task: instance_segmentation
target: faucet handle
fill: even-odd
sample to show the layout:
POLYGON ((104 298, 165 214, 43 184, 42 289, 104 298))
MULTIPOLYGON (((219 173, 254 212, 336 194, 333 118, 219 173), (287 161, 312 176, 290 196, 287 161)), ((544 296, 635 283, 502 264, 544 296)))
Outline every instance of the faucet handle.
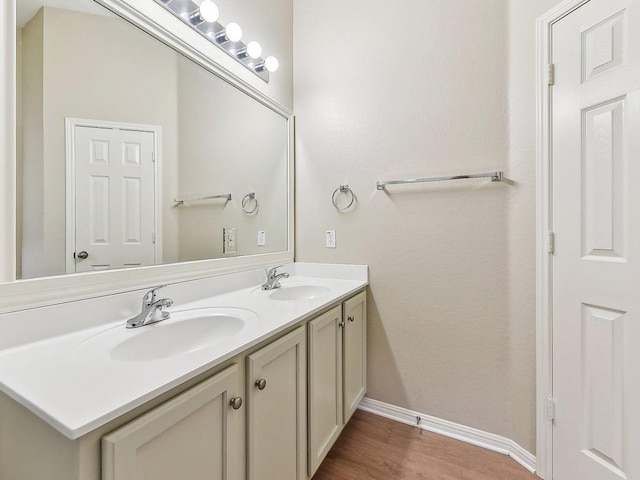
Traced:
POLYGON ((274 278, 277 273, 277 269, 283 267, 283 265, 279 265, 274 267, 273 267, 270 269, 265 269, 267 276, 268 279, 274 278))
POLYGON ((150 314, 152 323, 170 318, 170 313, 163 310, 172 306, 174 302, 170 299, 166 298, 153 303, 150 308, 152 309, 150 314))
POLYGON ((156 301, 157 297, 157 291, 158 289, 166 287, 168 285, 159 285, 161 286, 156 286, 151 288, 143 297, 143 305, 142 309, 147 308, 156 301))

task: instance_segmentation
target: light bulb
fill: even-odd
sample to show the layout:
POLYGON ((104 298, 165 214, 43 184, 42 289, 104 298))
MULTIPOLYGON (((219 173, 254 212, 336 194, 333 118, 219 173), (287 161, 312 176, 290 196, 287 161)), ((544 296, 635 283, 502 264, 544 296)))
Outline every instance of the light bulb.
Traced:
POLYGON ((242 28, 236 23, 232 22, 227 25, 225 30, 225 34, 228 40, 232 42, 237 42, 241 40, 242 36, 242 28))
POLYGON ((211 0, 203 0, 200 6, 199 11, 200 15, 204 21, 211 23, 215 22, 219 16, 219 12, 218 8, 215 3, 211 0))
POLYGON ((272 56, 270 56, 265 59, 264 65, 265 69, 271 73, 272 73, 278 70, 279 66, 279 63, 276 57, 272 56))
POLYGON ((259 58, 262 54, 262 48, 260 44, 256 41, 251 41, 247 44, 246 48, 246 52, 250 58, 255 59, 259 58))

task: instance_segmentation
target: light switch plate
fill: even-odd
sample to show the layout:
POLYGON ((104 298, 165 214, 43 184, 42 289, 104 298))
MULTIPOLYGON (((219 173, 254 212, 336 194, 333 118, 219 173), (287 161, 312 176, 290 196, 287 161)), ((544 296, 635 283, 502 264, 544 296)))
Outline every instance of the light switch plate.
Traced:
POLYGON ((327 230, 326 233, 326 247, 329 248, 336 248, 336 234, 335 230, 327 230))
POLYGON ((265 246, 266 244, 266 232, 264 231, 258 231, 257 240, 258 247, 259 246, 265 246))
POLYGON ((223 229, 223 254, 230 254, 237 253, 237 244, 236 227, 227 227, 223 229))

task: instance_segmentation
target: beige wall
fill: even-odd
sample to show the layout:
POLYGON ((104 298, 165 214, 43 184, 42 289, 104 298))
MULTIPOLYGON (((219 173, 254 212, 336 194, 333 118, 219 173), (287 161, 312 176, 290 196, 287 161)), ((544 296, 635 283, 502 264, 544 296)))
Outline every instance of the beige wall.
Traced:
POLYGON ((366 264, 370 265, 369 397, 512 438, 530 451, 535 451, 535 112, 535 18, 556 3, 519 0, 412 0, 391 6, 380 1, 296 1, 294 11, 295 110, 297 117, 296 260, 366 264), (478 180, 441 184, 390 187, 388 194, 375 190, 375 180, 483 172, 503 169, 509 181, 499 184, 478 180), (347 182, 358 196, 359 204, 351 214, 338 214, 329 201, 332 190, 347 182), (324 230, 336 229, 338 249, 325 249, 324 230))
MULTIPOLYGON (((23 109, 22 103, 23 99, 22 92, 22 29, 17 27, 16 32, 16 159, 22 159, 23 153, 22 131, 23 131, 22 109, 23 109)), ((16 243, 16 278, 20 278, 22 274, 22 193, 21 189, 23 174, 23 166, 21 161, 16 161, 16 168, 16 243)))
POLYGON ((26 261, 15 262, 21 265, 20 272, 23 277, 33 276, 44 262, 44 220, 43 215, 44 193, 44 161, 43 94, 43 57, 44 11, 42 10, 21 30, 20 59, 22 81, 18 90, 21 100, 18 104, 17 117, 22 120, 22 128, 15 131, 21 137, 17 142, 19 154, 17 164, 23 178, 27 179, 25 183, 17 188, 17 194, 21 195, 20 203, 22 212, 30 212, 20 220, 22 243, 18 251, 26 261), (24 137, 29 141, 23 141, 24 137))
POLYGON ((224 82, 212 82, 209 73, 187 60, 178 58, 178 130, 180 167, 178 182, 179 196, 232 193, 231 202, 220 200, 189 203, 174 209, 179 222, 179 261, 184 261, 223 257, 222 228, 236 228, 238 254, 270 253, 287 250, 288 203, 287 198, 288 185, 287 168, 288 132, 286 119, 224 82), (255 193, 259 203, 259 210, 251 216, 242 212, 242 198, 249 193, 255 193), (257 246, 257 230, 266 231, 266 246, 257 246))

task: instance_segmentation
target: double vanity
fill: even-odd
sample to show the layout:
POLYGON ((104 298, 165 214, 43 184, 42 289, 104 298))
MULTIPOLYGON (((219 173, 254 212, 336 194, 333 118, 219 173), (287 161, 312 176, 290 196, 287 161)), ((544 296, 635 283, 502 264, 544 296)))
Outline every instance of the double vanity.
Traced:
POLYGON ((221 18, 234 18, 281 60, 282 68, 269 82, 229 55, 244 43, 217 48, 199 14, 200 3, 170 0, 3 0, 0 4, 0 85, 0 103, 8 121, 0 121, 0 236, 4 241, 0 253, 0 480, 198 480, 202 479, 301 480, 312 477, 366 391, 366 305, 367 267, 291 263, 294 258, 294 160, 292 2, 265 2, 250 10, 236 1, 221 5, 221 18), (286 264, 265 281, 264 267, 286 264), (171 13, 180 11, 181 16, 199 22, 194 29, 171 13))
POLYGON ((170 314, 166 319, 127 329, 127 320, 139 316, 144 290, 2 314, 0 318, 0 330, 15 340, 0 352, 0 480, 56 480, 205 479, 298 480, 311 478, 364 395, 366 387, 366 304, 367 266, 291 264, 281 268, 280 288, 262 289, 266 274, 261 269, 172 284, 156 291, 155 303, 167 299, 154 314, 170 314), (44 339, 43 328, 33 328, 48 321, 57 329, 44 339))

